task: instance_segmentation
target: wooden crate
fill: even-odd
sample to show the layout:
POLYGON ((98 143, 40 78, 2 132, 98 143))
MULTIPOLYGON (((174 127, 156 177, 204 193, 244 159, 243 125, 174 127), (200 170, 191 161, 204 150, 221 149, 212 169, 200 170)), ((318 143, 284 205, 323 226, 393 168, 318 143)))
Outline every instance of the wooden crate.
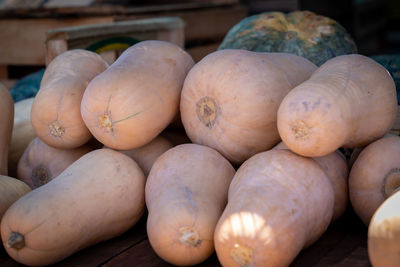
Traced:
POLYGON ((110 63, 114 62, 121 52, 130 46, 142 40, 159 40, 171 42, 181 47, 184 47, 184 24, 183 20, 177 17, 160 17, 156 18, 141 19, 79 26, 54 29, 46 31, 46 65, 55 57, 61 53, 71 49, 86 49, 103 55, 110 63))
POLYGON ((169 0, 168 4, 146 5, 125 5, 127 1, 113 1, 122 4, 104 4, 112 1, 45 1, 30 1, 28 6, 27 1, 0 1, 0 51, 0 79, 9 77, 7 66, 11 65, 20 66, 44 66, 46 61, 46 32, 53 29, 86 25, 108 23, 130 20, 170 16, 181 18, 185 24, 185 48, 197 61, 209 53, 215 50, 229 29, 248 14, 247 8, 237 0, 186 1, 174 4, 169 0), (12 3, 7 5, 4 3, 12 3))

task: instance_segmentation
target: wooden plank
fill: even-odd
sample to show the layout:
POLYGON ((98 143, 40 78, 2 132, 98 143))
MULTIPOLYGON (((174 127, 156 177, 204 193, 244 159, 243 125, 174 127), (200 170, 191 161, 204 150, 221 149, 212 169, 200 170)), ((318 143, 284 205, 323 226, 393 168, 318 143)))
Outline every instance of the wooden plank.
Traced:
POLYGON ((30 1, 24 0, 2 0, 4 1, 0 1, 0 9, 24 9, 37 8, 41 6, 44 1, 45 0, 28 0, 30 1))
MULTIPOLYGON (((112 259, 103 266, 106 267, 117 267, 132 266, 161 267, 171 267, 176 266, 166 262, 157 255, 152 248, 147 238, 139 244, 125 251, 119 255, 112 259)), ((220 267, 221 265, 218 261, 217 257, 214 252, 207 260, 195 266, 200 267, 220 267)))
POLYGON ((55 39, 57 40, 48 40, 46 43, 46 51, 45 60, 46 66, 57 56, 62 53, 68 50, 68 45, 66 40, 59 40, 55 39))
POLYGON ((45 60, 46 48, 45 43, 46 37, 45 32, 50 29, 88 24, 104 23, 113 21, 113 17, 109 16, 107 17, 73 18, 45 19, 0 19, 0 47, 0 64, 7 65, 45 65, 45 60))
POLYGON ((84 6, 76 7, 72 6, 54 7, 50 7, 44 8, 36 5, 28 6, 24 8, 0 9, 0 17, 9 18, 16 17, 29 18, 34 17, 38 18, 68 16, 94 16, 117 15, 131 15, 168 12, 179 10, 181 11, 207 8, 211 9, 220 7, 224 7, 240 3, 240 0, 222 0, 200 1, 192 0, 194 1, 189 1, 165 4, 133 5, 124 5, 110 1, 103 3, 100 0, 100 3, 90 6, 82 7, 84 6))
POLYGON ((213 52, 215 52, 220 44, 220 42, 215 42, 217 43, 214 43, 203 45, 196 46, 188 48, 186 50, 192 57, 195 62, 197 62, 207 55, 213 52))
POLYGON ((72 7, 70 6, 77 7, 84 7, 89 6, 95 3, 97 1, 95 0, 49 0, 44 2, 43 7, 49 8, 50 7, 72 7))
MULTIPOLYGON (((187 43, 200 40, 221 41, 226 34, 234 25, 247 16, 249 10, 243 5, 236 5, 232 6, 228 6, 223 8, 204 9, 183 11, 173 11, 167 12, 168 16, 174 16, 179 17, 185 22, 185 39, 187 43)), ((120 20, 143 18, 156 15, 157 14, 136 14, 134 15, 116 16, 115 19, 120 20)), ((160 15, 164 15, 167 13, 162 13, 160 15)))
POLYGON ((184 28, 184 23, 179 17, 158 17, 156 18, 151 18, 135 20, 129 20, 106 23, 100 23, 89 25, 80 25, 72 27, 61 28, 49 30, 46 32, 47 40, 58 39, 62 39, 66 40, 86 38, 100 37, 118 35, 129 35, 141 32, 155 32, 167 30, 167 31, 174 30, 179 30, 184 28))
POLYGON ((8 69, 7 65, 0 65, 0 79, 4 79, 8 78, 8 69))

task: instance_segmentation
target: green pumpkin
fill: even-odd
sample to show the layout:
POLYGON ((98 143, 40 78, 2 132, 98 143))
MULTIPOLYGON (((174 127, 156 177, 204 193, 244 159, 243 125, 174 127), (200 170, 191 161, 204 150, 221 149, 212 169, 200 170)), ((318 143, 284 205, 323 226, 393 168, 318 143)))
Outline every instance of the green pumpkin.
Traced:
POLYGON ((329 59, 339 55, 357 53, 357 48, 355 43, 347 31, 336 21, 327 17, 321 16, 309 11, 295 11, 287 14, 280 12, 267 12, 247 17, 231 28, 225 37, 218 49, 242 49, 259 52, 281 52, 292 53, 306 58, 318 66, 319 66, 329 59))

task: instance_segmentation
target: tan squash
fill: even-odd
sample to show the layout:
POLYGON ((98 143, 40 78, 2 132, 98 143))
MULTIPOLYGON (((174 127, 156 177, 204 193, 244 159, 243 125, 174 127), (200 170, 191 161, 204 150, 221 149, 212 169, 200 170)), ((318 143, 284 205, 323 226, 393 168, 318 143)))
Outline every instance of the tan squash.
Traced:
POLYGON ((149 173, 152 166, 158 157, 169 149, 173 147, 173 146, 169 140, 161 136, 157 136, 157 137, 147 144, 141 147, 135 149, 129 150, 119 151, 127 155, 137 162, 143 171, 146 177, 147 177, 149 173))
MULTIPOLYGON (((331 183, 335 196, 334 209, 332 219, 334 221, 341 217, 345 211, 347 207, 348 201, 348 179, 349 171, 346 160, 343 154, 338 150, 337 150, 325 156, 311 158, 316 162, 320 165, 320 166, 325 172, 331 183)), ((282 142, 281 142, 273 148, 275 149, 288 149, 286 145, 282 142)))
POLYGON ((174 265, 185 266, 197 264, 205 260, 214 252, 213 235, 216 223, 226 204, 229 185, 235 171, 230 163, 216 151, 211 148, 195 144, 182 144, 171 149, 160 156, 153 165, 147 180, 145 192, 148 211, 147 232, 150 243, 155 252, 164 260, 174 265))
POLYGON ((374 214, 368 228, 368 253, 371 264, 375 267, 396 267, 400 266, 400 191, 392 195, 381 204, 374 214))
POLYGON ((13 126, 14 108, 14 102, 7 88, 0 83, 0 105, 1 109, 0 118, 0 175, 8 175, 8 155, 10 147, 11 138, 13 126))
POLYGON ((365 225, 369 225, 371 218, 379 206, 394 192, 400 188, 400 136, 387 136, 376 141, 365 147, 358 156, 351 169, 349 176, 349 194, 351 203, 355 211, 365 225))
POLYGON ((127 150, 137 148, 148 143, 157 136, 170 124, 178 112, 180 93, 187 73, 194 63, 190 55, 178 46, 169 42, 149 40, 140 42, 125 50, 117 60, 104 72, 91 81, 84 94, 81 107, 82 117, 92 134, 102 143, 108 147, 119 150, 127 150))
POLYGON ((243 163, 236 173, 230 185, 228 196, 228 203, 218 222, 215 232, 214 241, 217 255, 222 266, 288 266, 302 249, 312 244, 324 233, 331 221, 334 207, 334 193, 330 181, 322 169, 314 160, 296 155, 288 150, 273 149, 255 155, 243 163))
POLYGON ((33 189, 45 184, 56 177, 70 165, 85 154, 93 150, 95 148, 88 144, 72 149, 61 149, 52 147, 43 142, 40 138, 36 137, 29 145, 24 152, 18 164, 17 174, 17 178, 25 182, 33 189))
POLYGON ((7 253, 18 262, 30 266, 49 265, 61 260, 81 249, 104 240, 120 235, 134 225, 142 215, 145 209, 144 194, 145 179, 143 173, 135 162, 127 156, 119 152, 108 149, 99 149, 88 153, 76 161, 57 177, 46 184, 25 195, 14 203, 5 213, 1 222, 1 236, 7 253))
POLYGON ((283 142, 293 151, 298 154, 309 157, 324 156, 334 151, 340 147, 357 147, 366 145, 383 136, 390 130, 395 120, 397 109, 397 101, 395 84, 388 71, 382 66, 373 60, 365 56, 354 54, 340 56, 330 59, 317 69, 310 78, 291 91, 283 100, 278 111, 278 129, 283 142))
POLYGON ((221 50, 207 55, 191 69, 185 81, 181 96, 180 109, 182 122, 189 138, 195 143, 209 146, 217 150, 233 163, 238 164, 259 152, 272 148, 280 140, 276 123, 278 107, 285 95, 293 88, 310 77, 313 72, 317 67, 306 59, 293 54, 279 53, 261 53, 242 50, 221 50))
MULTIPOLYGON (((7 176, 0 175, 0 221, 6 211, 14 202, 27 193, 31 191, 31 188, 25 183, 17 179, 7 176)), ((1 238, 1 233, 0 236, 1 238)))
POLYGON ((32 107, 31 116, 31 121, 37 136, 50 146, 67 149, 78 147, 84 144, 91 138, 91 134, 85 125, 81 117, 80 106, 83 93, 90 81, 108 67, 108 63, 99 55, 90 51, 79 49, 74 49, 62 53, 52 60, 46 69, 40 85, 40 89, 35 97, 32 107))
POLYGON ((12 177, 16 177, 17 173, 17 169, 18 163, 25 150, 28 146, 31 141, 36 137, 36 133, 33 129, 30 118, 31 110, 34 97, 32 97, 20 101, 14 104, 14 123, 11 140, 8 156, 8 174, 12 177))

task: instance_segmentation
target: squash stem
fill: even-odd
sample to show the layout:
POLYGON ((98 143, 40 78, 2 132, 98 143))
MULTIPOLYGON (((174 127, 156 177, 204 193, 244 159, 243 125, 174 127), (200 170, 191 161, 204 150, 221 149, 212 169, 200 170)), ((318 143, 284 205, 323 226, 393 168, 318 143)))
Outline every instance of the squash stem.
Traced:
POLYGON ((201 240, 197 231, 191 227, 181 227, 179 230, 180 234, 179 241, 190 246, 194 246, 195 247, 200 245, 202 240, 201 240))
POLYGON ((17 232, 11 232, 9 239, 7 241, 7 246, 8 248, 21 249, 25 247, 25 245, 24 236, 21 234, 17 232))
POLYGON ((235 244, 233 249, 232 249, 230 254, 231 256, 240 266, 245 267, 250 266, 250 265, 252 262, 253 254, 253 250, 250 248, 239 244, 235 244))

